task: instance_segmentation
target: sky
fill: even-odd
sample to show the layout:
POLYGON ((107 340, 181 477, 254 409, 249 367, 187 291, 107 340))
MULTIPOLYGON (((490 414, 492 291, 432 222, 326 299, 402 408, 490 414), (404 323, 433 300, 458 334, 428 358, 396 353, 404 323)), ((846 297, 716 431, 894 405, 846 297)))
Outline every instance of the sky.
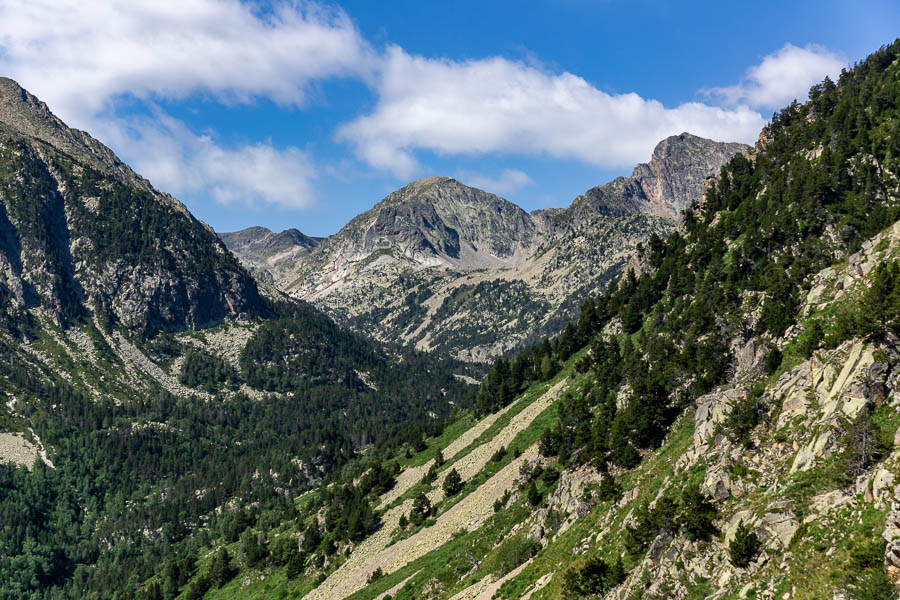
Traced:
POLYGON ((794 99, 804 100, 810 86, 893 41, 900 31, 900 8, 888 1, 707 2, 630 0, 353 1, 127 0, 0 0, 0 75, 13 78, 48 104, 68 125, 89 131, 160 189, 179 197, 197 217, 223 232, 260 224, 276 231, 294 227, 309 235, 326 236, 410 180, 442 174, 507 198, 528 210, 569 204, 575 196, 645 163, 660 139, 686 131, 717 140, 753 143, 772 113, 794 99))

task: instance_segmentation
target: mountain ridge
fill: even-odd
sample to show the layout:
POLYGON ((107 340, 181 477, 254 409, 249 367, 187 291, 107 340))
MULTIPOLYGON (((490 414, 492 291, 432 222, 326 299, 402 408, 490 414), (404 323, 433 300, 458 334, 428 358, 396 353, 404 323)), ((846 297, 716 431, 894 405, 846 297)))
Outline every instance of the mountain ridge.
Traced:
POLYGON ((272 261, 232 245, 232 250, 259 275, 293 297, 310 301, 339 321, 382 340, 403 340, 417 348, 468 361, 488 362, 511 349, 559 330, 589 294, 597 291, 632 263, 632 254, 638 243, 647 243, 653 234, 665 236, 675 224, 675 211, 700 198, 706 176, 714 175, 730 155, 750 150, 746 145, 715 142, 684 133, 659 142, 649 164, 635 166, 633 179, 620 178, 582 194, 566 209, 536 210, 529 214, 509 201, 447 177, 433 176, 409 183, 366 210, 309 252, 298 251, 289 259, 272 261), (488 331, 507 332, 490 343, 488 331), (496 296, 504 297, 503 307, 489 299, 496 296))

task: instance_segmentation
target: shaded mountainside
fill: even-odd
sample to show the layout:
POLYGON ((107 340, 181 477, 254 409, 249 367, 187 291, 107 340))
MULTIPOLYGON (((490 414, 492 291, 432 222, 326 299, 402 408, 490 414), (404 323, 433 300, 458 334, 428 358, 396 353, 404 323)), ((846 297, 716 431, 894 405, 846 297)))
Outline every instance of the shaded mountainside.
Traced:
POLYGON ((231 241, 237 234, 222 234, 232 250, 261 276, 289 294, 312 302, 337 320, 380 340, 401 340, 422 350, 472 362, 488 362, 511 350, 560 332, 587 297, 600 292, 634 260, 634 248, 654 236, 667 236, 682 209, 701 198, 704 182, 736 153, 747 151, 745 145, 714 142, 685 133, 660 142, 649 164, 636 166, 632 179, 621 178, 580 195, 567 210, 541 210, 529 215, 512 203, 449 178, 433 177, 417 181, 393 193, 310 252, 298 242, 291 251, 276 247, 267 253, 231 241))
POLYGON ((107 148, 83 132, 67 129, 41 102, 9 80, 1 80, 0 89, 0 290, 5 290, 4 311, 11 315, 40 304, 60 326, 92 311, 103 320, 122 324, 131 331, 145 336, 161 330, 176 330, 260 316, 263 310, 255 283, 208 228, 194 218, 177 200, 160 193, 126 167, 107 148))
POLYGON ((340 512, 357 487, 322 489, 296 503, 297 514, 273 524, 248 525, 247 541, 212 540, 199 551, 206 556, 185 589, 213 599, 294 596, 314 600, 550 598, 892 600, 900 593, 900 161, 895 151, 900 111, 900 43, 899 39, 830 81, 812 87, 808 104, 792 104, 776 114, 752 153, 734 156, 710 185, 702 205, 686 213, 680 230, 648 244, 641 273, 626 275, 589 303, 563 334, 509 360, 498 360, 482 383, 473 410, 424 442, 372 466, 369 473, 398 473, 387 488, 369 492, 381 525, 366 536, 335 544, 333 535, 347 525, 340 512), (216 558, 224 555, 237 573, 217 579, 216 558), (299 556, 283 563, 279 548, 295 548, 299 556), (245 557, 261 545, 260 558, 252 565, 245 557))
MULTIPOLYGON (((196 545, 212 527, 234 529, 271 507, 288 508, 296 497, 324 482, 352 480, 365 457, 376 457, 440 431, 451 412, 471 406, 474 385, 466 366, 400 347, 386 346, 341 328, 313 306, 276 293, 261 295, 255 281, 211 229, 193 217, 177 200, 155 190, 88 134, 68 129, 42 103, 7 79, 0 81, 0 567, 0 598, 143 598, 142 582, 153 577, 162 564, 176 588, 164 590, 172 598, 191 573, 196 545)), ((361 495, 350 502, 357 519, 345 530, 344 539, 356 538, 374 527, 370 502, 361 495)), ((288 242, 315 241, 296 234, 288 242)), ((366 491, 384 484, 372 479, 366 491)), ((285 244, 269 239, 268 249, 285 244)))

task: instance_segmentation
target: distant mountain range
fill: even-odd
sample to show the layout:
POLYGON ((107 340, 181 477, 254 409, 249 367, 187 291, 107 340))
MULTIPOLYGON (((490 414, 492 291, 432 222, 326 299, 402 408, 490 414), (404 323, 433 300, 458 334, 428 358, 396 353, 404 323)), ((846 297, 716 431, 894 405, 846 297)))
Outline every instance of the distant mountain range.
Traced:
POLYGON ((660 141, 649 163, 636 166, 631 178, 619 178, 583 193, 567 209, 543 209, 529 214, 511 202, 448 177, 428 177, 396 191, 325 240, 310 238, 293 229, 277 234, 259 227, 219 236, 259 278, 271 282, 290 296, 312 302, 338 321, 381 340, 401 340, 418 348, 467 361, 487 362, 508 351, 560 331, 587 297, 600 291, 633 261, 635 248, 655 234, 664 236, 674 227, 679 214, 702 196, 704 183, 734 155, 750 150, 743 144, 715 142, 685 133, 660 141))

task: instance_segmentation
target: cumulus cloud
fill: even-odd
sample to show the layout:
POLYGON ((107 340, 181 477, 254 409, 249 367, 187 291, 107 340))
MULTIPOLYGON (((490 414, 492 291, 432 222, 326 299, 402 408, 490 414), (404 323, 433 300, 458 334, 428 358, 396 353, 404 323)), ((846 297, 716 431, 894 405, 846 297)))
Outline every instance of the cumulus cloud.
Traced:
POLYGON ((391 47, 387 52, 375 84, 379 101, 372 112, 340 127, 336 138, 350 142, 361 159, 378 168, 387 169, 404 178, 411 175, 419 168, 414 152, 423 148, 443 155, 500 153, 505 154, 544 155, 607 167, 624 167, 647 159, 655 144, 665 137, 685 131, 719 140, 754 141, 765 119, 746 106, 723 108, 692 102, 671 108, 633 93, 612 95, 599 90, 572 73, 553 74, 523 63, 499 57, 468 61, 436 60, 408 54, 399 47, 391 47))
POLYGON ((495 194, 507 194, 518 190, 529 185, 533 184, 533 180, 525 172, 514 169, 503 169, 498 175, 493 177, 469 171, 461 171, 457 172, 457 179, 468 185, 476 187, 495 194))
POLYGON ((157 109, 154 116, 99 121, 96 126, 102 136, 129 158, 136 169, 158 187, 176 195, 204 193, 223 205, 258 206, 262 204, 272 204, 287 208, 304 208, 312 204, 315 197, 311 181, 317 175, 312 159, 307 152, 295 147, 279 149, 268 143, 259 143, 229 148, 222 147, 211 135, 195 135, 180 121, 157 109))
POLYGON ((264 97, 284 105, 301 106, 306 102, 311 82, 338 77, 369 78, 376 57, 344 11, 303 0, 284 0, 263 11, 256 5, 233 0, 190 0, 181 3, 153 0, 0 0, 0 73, 13 78, 42 99, 68 124, 89 130, 116 149, 158 187, 174 193, 203 192, 223 203, 272 203, 289 207, 306 206, 312 197, 310 179, 314 174, 311 156, 297 148, 278 149, 265 142, 226 149, 209 136, 196 135, 158 110, 154 119, 119 119, 112 109, 124 95, 149 103, 201 95, 228 104, 249 102, 264 97))
POLYGON ((127 94, 143 99, 179 99, 195 94, 207 94, 227 103, 246 102, 262 96, 283 104, 300 105, 305 101, 310 81, 339 76, 366 77, 371 70, 372 52, 344 11, 302 1, 278 1, 270 11, 254 11, 254 5, 232 0, 191 0, 177 3, 151 0, 0 0, 0 70, 40 96, 66 120, 79 121, 104 109, 112 97, 127 94))
POLYGON ((778 109, 788 104, 794 100, 805 101, 811 86, 823 80, 827 76, 835 80, 847 63, 846 59, 822 46, 810 45, 801 48, 788 43, 778 51, 765 57, 761 63, 748 69, 740 82, 732 86, 711 88, 705 91, 709 96, 721 98, 729 105, 741 103, 758 108, 778 109))

